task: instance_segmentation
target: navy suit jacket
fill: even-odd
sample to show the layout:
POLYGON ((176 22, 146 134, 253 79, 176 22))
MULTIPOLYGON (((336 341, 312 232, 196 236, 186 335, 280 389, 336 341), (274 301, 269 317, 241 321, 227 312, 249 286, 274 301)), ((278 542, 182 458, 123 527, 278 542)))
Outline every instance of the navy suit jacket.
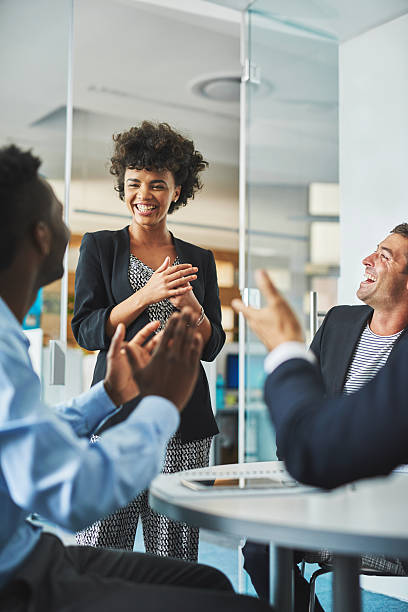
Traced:
MULTIPOLYGON (((351 306, 343 305, 332 308, 325 317, 311 344, 310 348, 316 356, 327 396, 331 397, 342 393, 348 369, 352 359, 356 345, 367 323, 371 318, 373 311, 371 307, 365 305, 351 306)), ((392 349, 388 361, 398 358, 398 353, 402 345, 408 344, 408 328, 399 336, 392 349)))
MULTIPOLYGON (((74 316, 72 320, 72 330, 79 345, 88 350, 99 350, 92 385, 104 378, 106 370, 106 355, 111 341, 105 331, 105 324, 113 307, 133 294, 128 275, 130 248, 128 226, 118 231, 102 231, 85 234, 81 244, 80 255, 75 278, 75 297, 74 316)), ((194 294, 204 310, 211 324, 212 330, 211 336, 204 348, 201 359, 205 361, 213 361, 225 343, 225 334, 221 326, 221 312, 215 262, 212 252, 173 237, 174 244, 180 263, 190 263, 198 268, 198 277, 192 284, 194 294)), ((181 416, 181 421, 178 433, 183 441, 206 438, 219 432, 213 415, 207 379, 201 363, 198 380, 192 395, 181 416)), ((146 309, 126 329, 126 340, 130 339, 144 326, 150 321, 146 309)), ((133 401, 126 405, 103 426, 103 430, 124 419, 134 407, 137 401, 133 401)))
POLYGON ((332 398, 325 397, 325 389, 319 368, 302 359, 293 359, 286 361, 267 377, 265 385, 265 398, 280 441, 280 446, 289 472, 298 480, 305 483, 326 488, 332 488, 362 478, 387 474, 400 464, 408 463, 408 395, 406 382, 408 371, 408 345, 405 341, 394 352, 394 356, 372 381, 355 393, 332 398))

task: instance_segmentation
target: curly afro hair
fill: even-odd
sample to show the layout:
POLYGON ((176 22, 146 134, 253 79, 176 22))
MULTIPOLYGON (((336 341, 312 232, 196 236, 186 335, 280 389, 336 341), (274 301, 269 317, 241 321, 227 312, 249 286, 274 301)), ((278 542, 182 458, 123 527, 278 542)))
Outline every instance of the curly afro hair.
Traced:
POLYGON ((195 150, 194 143, 175 131, 166 123, 155 124, 148 121, 143 121, 140 126, 131 127, 128 131, 112 136, 115 143, 114 152, 111 161, 110 173, 118 179, 115 189, 119 194, 121 199, 124 200, 124 178, 126 169, 131 168, 140 170, 144 169, 160 171, 167 170, 173 174, 176 185, 181 185, 181 192, 177 202, 172 202, 169 209, 170 214, 188 202, 202 186, 198 173, 204 170, 208 165, 199 151, 195 150))

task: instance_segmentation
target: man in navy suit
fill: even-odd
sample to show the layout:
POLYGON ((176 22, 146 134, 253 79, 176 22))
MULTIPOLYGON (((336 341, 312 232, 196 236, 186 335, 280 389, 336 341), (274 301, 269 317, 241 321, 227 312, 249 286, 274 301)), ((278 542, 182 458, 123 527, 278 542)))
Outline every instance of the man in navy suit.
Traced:
MULTIPOLYGON (((333 308, 328 314, 312 343, 311 348, 316 356, 326 395, 331 398, 341 393, 352 394, 377 374, 390 356, 389 363, 398 362, 401 354, 408 350, 408 336, 406 332, 408 324, 408 224, 399 224, 378 246, 375 252, 364 259, 365 278, 361 283, 356 295, 368 306, 341 306, 333 308)), ((244 551, 247 569, 259 594, 267 598, 268 548, 248 542, 244 551)), ((406 575, 406 570, 400 560, 389 560, 382 557, 363 557, 363 566, 398 575, 406 575)), ((257 319, 256 326, 260 324, 260 316, 272 315, 271 309, 257 312, 242 308, 242 303, 236 302, 235 307, 243 312, 251 324, 257 319)), ((296 609, 300 611, 307 607, 307 590, 298 578, 297 583, 296 609)), ((272 406, 272 397, 268 392, 271 377, 267 377, 266 398, 273 415, 278 403, 275 390, 272 406)), ((286 443, 277 430, 277 436, 280 454, 287 459, 286 443)), ((265 277, 261 276, 262 285, 267 296, 271 296, 274 290, 265 277)), ((330 554, 325 552, 314 560, 330 561, 330 554)), ((287 315, 290 311, 289 307, 281 300, 280 307, 287 315)), ((288 326, 288 317, 282 317, 281 325, 288 326)), ((330 411, 326 418, 333 419, 333 415, 330 411)), ((343 444, 341 455, 347 454, 343 444)), ((319 461, 326 465, 319 452, 319 461)), ((260 333, 265 334, 265 328, 259 328, 260 333)), ((335 426, 337 432, 337 423, 333 421, 331 427, 335 426)), ((333 486, 327 483, 323 486, 333 486)))
POLYGON ((326 398, 322 379, 314 358, 304 347, 303 337, 300 325, 289 305, 275 288, 264 270, 257 274, 259 287, 267 299, 267 306, 260 310, 245 306, 238 300, 233 300, 234 309, 244 314, 253 330, 270 351, 266 366, 268 373, 265 385, 265 398, 274 424, 288 471, 300 482, 329 489, 363 478, 386 475, 402 464, 408 463, 408 419, 406 382, 408 357, 408 347, 401 347, 398 358, 387 364, 373 380, 357 392, 349 396, 326 398))
POLYGON ((310 347, 316 357, 322 376, 327 396, 331 397, 344 393, 349 394, 356 391, 375 376, 389 359, 398 358, 400 347, 408 342, 408 300, 407 273, 404 269, 408 256, 408 223, 403 223, 396 226, 378 246, 375 252, 364 258, 362 262, 365 269, 365 276, 357 291, 357 297, 367 305, 356 306, 338 306, 331 309, 326 316, 310 347), (399 265, 394 260, 400 258, 399 265))

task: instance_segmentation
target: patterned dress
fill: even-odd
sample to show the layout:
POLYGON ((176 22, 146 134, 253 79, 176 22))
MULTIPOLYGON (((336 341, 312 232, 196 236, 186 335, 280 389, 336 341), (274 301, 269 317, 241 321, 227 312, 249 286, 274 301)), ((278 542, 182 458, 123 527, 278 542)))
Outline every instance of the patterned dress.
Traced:
MULTIPOLYGON (((134 500, 126 506, 77 534, 76 539, 78 544, 127 550, 133 550, 135 536, 139 517, 142 523, 145 548, 148 553, 191 561, 197 561, 198 551, 199 530, 186 524, 173 521, 153 511, 148 504, 148 494, 145 490, 134 500)), ((208 466, 212 437, 186 442, 182 442, 176 433, 168 442, 164 464, 163 472, 168 473, 208 466)), ((149 280, 154 271, 131 253, 129 264, 129 281, 134 291, 140 290, 149 280)), ((160 320, 162 328, 176 309, 168 299, 147 306, 149 321, 160 320)), ((94 436, 90 442, 97 442, 98 437, 94 436)), ((180 263, 177 257, 173 265, 180 263)))

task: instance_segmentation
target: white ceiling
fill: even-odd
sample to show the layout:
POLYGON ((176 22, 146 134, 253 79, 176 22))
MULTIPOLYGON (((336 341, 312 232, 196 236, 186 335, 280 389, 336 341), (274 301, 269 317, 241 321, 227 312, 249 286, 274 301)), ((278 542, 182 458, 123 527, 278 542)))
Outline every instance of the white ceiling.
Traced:
MULTIPOLYGON (((196 146, 210 162, 204 189, 191 206, 176 213, 175 220, 186 238, 211 246, 237 248, 238 202, 239 103, 214 102, 193 92, 196 81, 213 76, 239 76, 241 71, 239 58, 240 12, 248 4, 243 0, 75 0, 74 41, 74 112, 72 209, 71 222, 74 231, 123 226, 125 210, 112 190, 107 165, 111 150, 111 135, 145 119, 166 121, 194 139, 196 146), (218 226, 222 229, 210 231, 203 226, 218 226)), ((257 0, 253 5, 250 57, 261 68, 262 88, 250 85, 249 170, 251 180, 259 184, 305 185, 312 181, 337 181, 337 38, 342 40, 408 11, 408 0, 314 0, 307 3, 302 0, 257 0)), ((2 87, 0 93, 0 142, 15 142, 32 147, 43 157, 45 174, 54 181, 60 192, 64 173, 68 0, 1 0, 0 5, 0 57, 8 59, 2 65, 2 87)))
POLYGON ((406 13, 408 9, 408 0, 306 0, 248 0, 206 0, 222 7, 241 11, 247 8, 253 13, 267 16, 278 24, 295 28, 322 36, 330 36, 341 42, 358 35, 370 29, 396 18, 406 13))
MULTIPOLYGON (((138 2, 130 0, 75 0, 74 28, 74 76, 73 99, 74 109, 71 205, 71 224, 74 231, 123 226, 126 220, 124 207, 113 190, 107 167, 112 147, 112 134, 144 120, 166 121, 194 139, 196 146, 210 162, 210 168, 203 177, 205 188, 190 207, 177 213, 178 224, 190 222, 193 214, 195 224, 225 226, 226 230, 217 230, 215 242, 220 246, 237 248, 237 233, 230 228, 238 225, 237 212, 239 129, 239 103, 221 103, 202 98, 192 91, 198 79, 214 76, 240 76, 239 47, 239 17, 237 13, 199 0, 189 0, 187 11, 183 1, 138 2), (78 213, 74 210, 88 210, 102 215, 78 213), (217 208, 222 201, 222 215, 217 208)), ((67 0, 40 0, 3 0, 0 4, 0 55, 11 59, 2 68, 2 82, 8 85, 0 91, 0 139, 33 147, 44 160, 43 171, 53 181, 62 197, 61 181, 64 175, 65 141, 65 106, 67 66, 67 0)), ((203 228, 195 228, 196 236, 203 242, 203 228)))

